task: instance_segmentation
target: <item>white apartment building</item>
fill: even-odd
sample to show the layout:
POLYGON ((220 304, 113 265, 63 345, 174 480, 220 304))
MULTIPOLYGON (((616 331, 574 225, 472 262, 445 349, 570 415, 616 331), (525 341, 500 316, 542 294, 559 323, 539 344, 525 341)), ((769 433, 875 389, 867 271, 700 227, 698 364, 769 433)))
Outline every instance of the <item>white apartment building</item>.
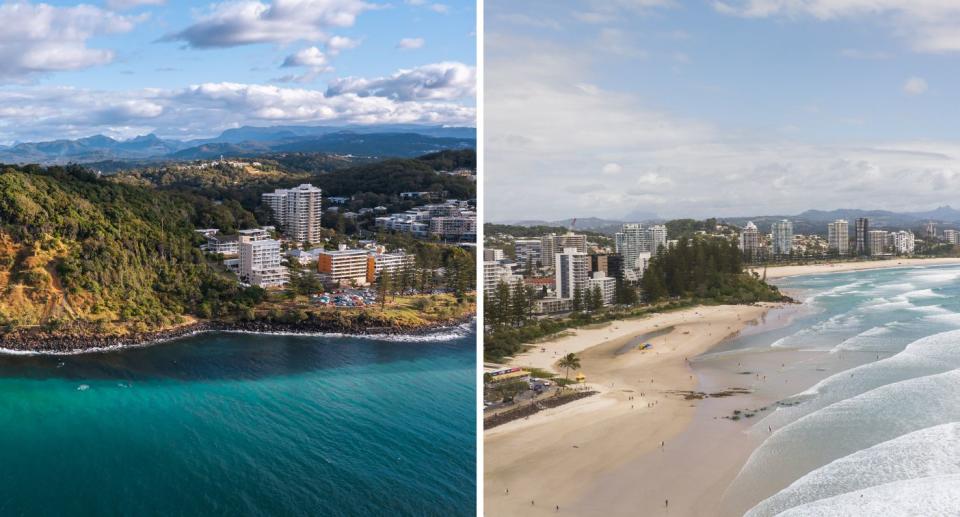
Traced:
POLYGON ((739 239, 739 247, 743 254, 749 257, 755 257, 759 254, 761 240, 759 231, 755 224, 750 220, 741 231, 739 239))
POLYGON ((887 232, 883 230, 869 230, 867 239, 869 254, 873 256, 883 255, 888 253, 887 240, 887 232))
POLYGON ((484 261, 497 261, 504 260, 505 256, 503 249, 493 248, 484 248, 483 253, 483 257, 484 261))
POLYGON ((272 209, 275 218, 280 224, 285 235, 290 239, 297 242, 319 242, 321 238, 322 198, 322 190, 309 184, 302 184, 294 188, 276 190, 272 193, 264 193, 261 200, 272 209))
POLYGON ((483 261, 483 287, 485 295, 492 295, 496 290, 500 283, 505 283, 511 287, 515 286, 518 281, 522 281, 522 277, 512 273, 511 269, 495 261, 483 261))
POLYGON ((280 242, 272 239, 265 229, 255 229, 253 230, 243 230, 239 232, 239 275, 241 280, 255 286, 266 288, 273 287, 280 287, 289 283, 289 273, 286 267, 281 265, 281 259, 280 242))
POLYGON ((588 286, 588 282, 590 266, 589 257, 585 252, 578 251, 578 249, 569 247, 556 254, 554 268, 557 297, 566 300, 573 299, 577 292, 583 292, 588 286))
POLYGON ((239 240, 237 236, 228 236, 216 234, 207 235, 207 243, 201 246, 201 249, 207 252, 227 256, 235 256, 239 254, 239 240))
POLYGON ((616 279, 605 275, 602 271, 598 271, 593 273, 593 274, 589 281, 591 294, 596 287, 600 289, 604 306, 608 306, 613 304, 616 286, 616 279))
POLYGON ((785 256, 791 254, 793 243, 793 227, 791 221, 785 219, 773 223, 771 229, 771 235, 772 251, 775 256, 785 256))
POLYGON ((943 232, 944 239, 947 243, 951 244, 956 245, 960 244, 960 231, 952 229, 944 229, 943 232))
POLYGON ((845 220, 840 219, 828 224, 828 250, 835 252, 841 256, 849 255, 849 245, 850 241, 849 232, 849 223, 845 220))
POLYGON ((430 218, 429 230, 430 234, 445 240, 475 240, 477 223, 475 214, 465 214, 454 216, 443 216, 430 218))
POLYGON ((915 235, 910 231, 899 231, 891 234, 892 242, 892 247, 898 255, 910 255, 914 253, 915 249, 915 235))
POLYGON ((377 278, 384 271, 392 273, 414 267, 415 257, 402 251, 389 253, 385 252, 373 253, 374 263, 374 273, 377 278))

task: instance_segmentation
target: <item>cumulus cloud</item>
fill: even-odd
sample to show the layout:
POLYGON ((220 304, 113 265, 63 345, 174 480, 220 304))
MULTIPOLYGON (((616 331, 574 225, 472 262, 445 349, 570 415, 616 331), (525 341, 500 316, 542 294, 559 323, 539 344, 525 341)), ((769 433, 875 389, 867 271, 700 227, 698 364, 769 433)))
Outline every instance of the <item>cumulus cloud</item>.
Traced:
POLYGON ((86 45, 93 36, 131 31, 142 18, 121 15, 89 5, 81 5, 73 7, 57 7, 46 4, 23 3, 0 4, 0 64, 0 81, 20 80, 32 74, 56 71, 81 69, 110 63, 115 55, 112 50, 91 48, 86 45))
POLYGON ((408 50, 409 49, 418 49, 423 47, 426 41, 422 38, 403 38, 396 44, 397 48, 408 50))
POLYGON ((311 41, 328 41, 331 37, 328 33, 329 29, 353 26, 359 14, 374 8, 372 4, 359 0, 275 0, 269 4, 255 0, 229 0, 212 6, 194 24, 179 32, 165 36, 164 41, 183 41, 193 48, 227 47, 259 43, 289 43, 300 40, 311 41))
POLYGON ((355 48, 360 45, 360 41, 352 38, 341 36, 332 36, 326 43, 327 52, 332 55, 338 55, 341 51, 355 48))
POLYGON ((153 132, 169 138, 198 138, 212 136, 227 128, 250 124, 310 124, 321 123, 344 124, 415 123, 473 126, 475 122, 475 109, 463 103, 423 100, 404 100, 347 93, 331 96, 314 89, 223 82, 199 84, 177 89, 150 89, 110 92, 73 88, 39 86, 0 90, 0 142, 48 140, 55 138, 77 138, 99 133, 122 138, 153 132))
POLYGON ((326 56, 318 47, 309 47, 299 51, 294 54, 287 57, 282 65, 284 67, 325 67, 329 64, 326 56))
POLYGON ((921 52, 951 52, 960 51, 960 3, 953 0, 802 0, 724 0, 714 2, 714 7, 720 12, 732 15, 755 18, 778 16, 809 16, 821 20, 854 19, 870 17, 878 17, 890 22, 895 34, 906 37, 914 50, 921 52))
POLYGON ((401 101, 422 100, 455 100, 474 97, 476 92, 476 68, 453 61, 425 65, 411 69, 402 69, 390 76, 369 79, 365 78, 351 77, 336 79, 329 83, 326 94, 331 97, 350 94, 360 97, 382 97, 401 101))
POLYGON ((904 92, 913 95, 919 95, 925 93, 928 88, 928 84, 923 78, 917 77, 911 77, 905 81, 903 88, 904 92))

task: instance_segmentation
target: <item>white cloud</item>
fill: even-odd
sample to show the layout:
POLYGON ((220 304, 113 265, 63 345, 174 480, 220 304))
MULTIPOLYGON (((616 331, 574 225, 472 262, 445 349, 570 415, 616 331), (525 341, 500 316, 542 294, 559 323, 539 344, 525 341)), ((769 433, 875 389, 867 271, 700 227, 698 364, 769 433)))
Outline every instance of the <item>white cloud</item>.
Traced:
POLYGON ((927 82, 923 79, 918 77, 911 77, 904 83, 903 88, 904 92, 913 95, 918 95, 922 94, 926 92, 928 88, 927 82))
POLYGON ((320 90, 237 83, 204 83, 176 89, 148 89, 110 92, 73 88, 39 86, 0 90, 0 142, 47 140, 57 138, 76 138, 101 133, 121 139, 151 132, 170 138, 196 138, 213 136, 224 129, 249 124, 259 125, 282 124, 353 124, 414 123, 471 126, 475 124, 475 109, 464 103, 428 99, 406 100, 376 96, 362 96, 352 92, 329 96, 320 90))
POLYGON ((157 6, 166 4, 166 0, 107 0, 106 4, 109 9, 120 10, 130 9, 143 6, 157 6))
POLYGON ((341 36, 332 36, 326 43, 326 50, 331 55, 338 55, 341 51, 355 48, 360 45, 360 41, 352 38, 341 36))
POLYGON ((613 175, 620 174, 623 170, 622 166, 617 163, 606 163, 602 168, 602 173, 606 175, 613 175))
POLYGON ((422 38, 402 38, 395 47, 406 50, 409 49, 419 49, 423 47, 426 41, 422 38))
POLYGON ((196 48, 226 47, 259 43, 289 43, 300 40, 311 41, 327 41, 331 37, 327 31, 333 28, 340 28, 353 26, 358 15, 376 6, 360 0, 275 0, 269 4, 255 0, 229 0, 212 6, 196 23, 179 32, 166 36, 164 41, 183 41, 196 48))
POLYGON ((411 69, 402 69, 390 76, 371 79, 350 77, 332 80, 328 85, 327 95, 331 97, 347 94, 353 94, 363 97, 383 97, 402 101, 415 100, 456 100, 472 98, 476 93, 476 68, 454 61, 424 65, 411 69))
POLYGON ((24 2, 0 5, 0 64, 0 80, 20 80, 32 74, 56 71, 81 69, 109 63, 114 59, 114 51, 107 49, 88 48, 87 42, 96 35, 129 32, 142 18, 121 15, 89 5, 81 5, 73 7, 56 7, 49 5, 24 2))
POLYGON ((817 144, 782 137, 783 133, 747 133, 655 110, 637 96, 610 90, 610 77, 596 72, 597 56, 582 48, 495 33, 487 39, 485 82, 485 190, 487 198, 497 201, 487 205, 488 220, 559 219, 576 216, 622 218, 630 213, 653 212, 665 217, 747 216, 765 214, 790 214, 812 209, 855 208, 901 210, 921 210, 945 203, 960 179, 960 143, 927 141, 817 144), (602 85, 582 83, 589 78, 602 85))
POLYGON ((732 15, 755 18, 778 16, 792 17, 797 16, 808 16, 822 20, 880 18, 893 27, 894 34, 906 37, 915 51, 924 52, 949 52, 960 51, 960 2, 952 0, 732 0, 714 1, 714 7, 720 12, 732 15))
POLYGON ((449 13, 449 6, 444 4, 434 3, 429 6, 429 9, 437 13, 444 14, 449 13))
POLYGON ((282 66, 285 67, 325 67, 329 64, 326 55, 318 48, 314 46, 302 49, 286 58, 282 66))

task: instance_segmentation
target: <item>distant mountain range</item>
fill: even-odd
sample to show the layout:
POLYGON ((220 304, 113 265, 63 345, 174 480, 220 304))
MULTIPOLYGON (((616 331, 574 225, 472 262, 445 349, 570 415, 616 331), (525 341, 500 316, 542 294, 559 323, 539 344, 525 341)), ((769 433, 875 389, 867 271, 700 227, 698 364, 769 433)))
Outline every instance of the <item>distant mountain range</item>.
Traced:
POLYGON ((215 138, 184 141, 158 138, 154 133, 125 140, 118 140, 102 135, 70 140, 18 143, 11 146, 0 146, 0 163, 36 163, 45 164, 86 163, 110 160, 183 160, 216 158, 222 155, 232 157, 247 157, 276 152, 317 152, 375 157, 414 157, 441 150, 474 148, 476 144, 476 132, 475 128, 407 125, 376 125, 372 126, 300 126, 244 127, 226 130, 215 138))
MULTIPOLYGON (((902 213, 880 210, 839 209, 830 211, 816 210, 808 210, 798 215, 762 215, 746 217, 733 217, 717 218, 717 220, 743 227, 748 221, 753 221, 762 232, 769 232, 772 223, 787 218, 793 222, 795 233, 808 234, 826 234, 826 224, 839 219, 849 220, 852 229, 856 218, 865 217, 870 220, 871 227, 892 230, 917 229, 930 220, 944 227, 960 228, 960 211, 949 206, 941 206, 934 210, 902 213)), ((624 222, 637 222, 648 224, 665 222, 653 214, 630 214, 650 217, 632 217, 628 220, 603 219, 590 217, 576 219, 575 229, 587 230, 611 234, 616 232, 624 222)), ((505 223, 523 226, 541 226, 570 227, 573 218, 553 221, 539 220, 518 220, 505 223)))

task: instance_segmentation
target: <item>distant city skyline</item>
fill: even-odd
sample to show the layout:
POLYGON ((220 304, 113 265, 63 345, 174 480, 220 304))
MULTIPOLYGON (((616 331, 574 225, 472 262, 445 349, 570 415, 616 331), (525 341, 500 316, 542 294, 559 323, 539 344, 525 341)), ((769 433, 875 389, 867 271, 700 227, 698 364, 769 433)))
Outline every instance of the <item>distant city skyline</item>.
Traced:
POLYGON ((960 177, 960 146, 952 123, 959 113, 960 75, 955 73, 960 43, 946 36, 960 29, 960 4, 944 2, 794 2, 785 0, 705 2, 646 0, 639 2, 514 2, 486 1, 485 120, 487 221, 577 217, 635 220, 631 213, 653 213, 665 218, 799 213, 809 209, 853 208, 922 211, 950 203, 945 193, 955 190, 960 177))
POLYGON ((106 0, 87 3, 68 1, 0 3, 0 24, 6 29, 0 37, 0 144, 77 138, 100 134, 120 139, 151 133, 166 138, 207 138, 238 126, 403 123, 475 126, 475 3, 467 0, 400 0, 396 2, 352 0, 231 0, 223 2, 188 2, 184 0, 106 0))

